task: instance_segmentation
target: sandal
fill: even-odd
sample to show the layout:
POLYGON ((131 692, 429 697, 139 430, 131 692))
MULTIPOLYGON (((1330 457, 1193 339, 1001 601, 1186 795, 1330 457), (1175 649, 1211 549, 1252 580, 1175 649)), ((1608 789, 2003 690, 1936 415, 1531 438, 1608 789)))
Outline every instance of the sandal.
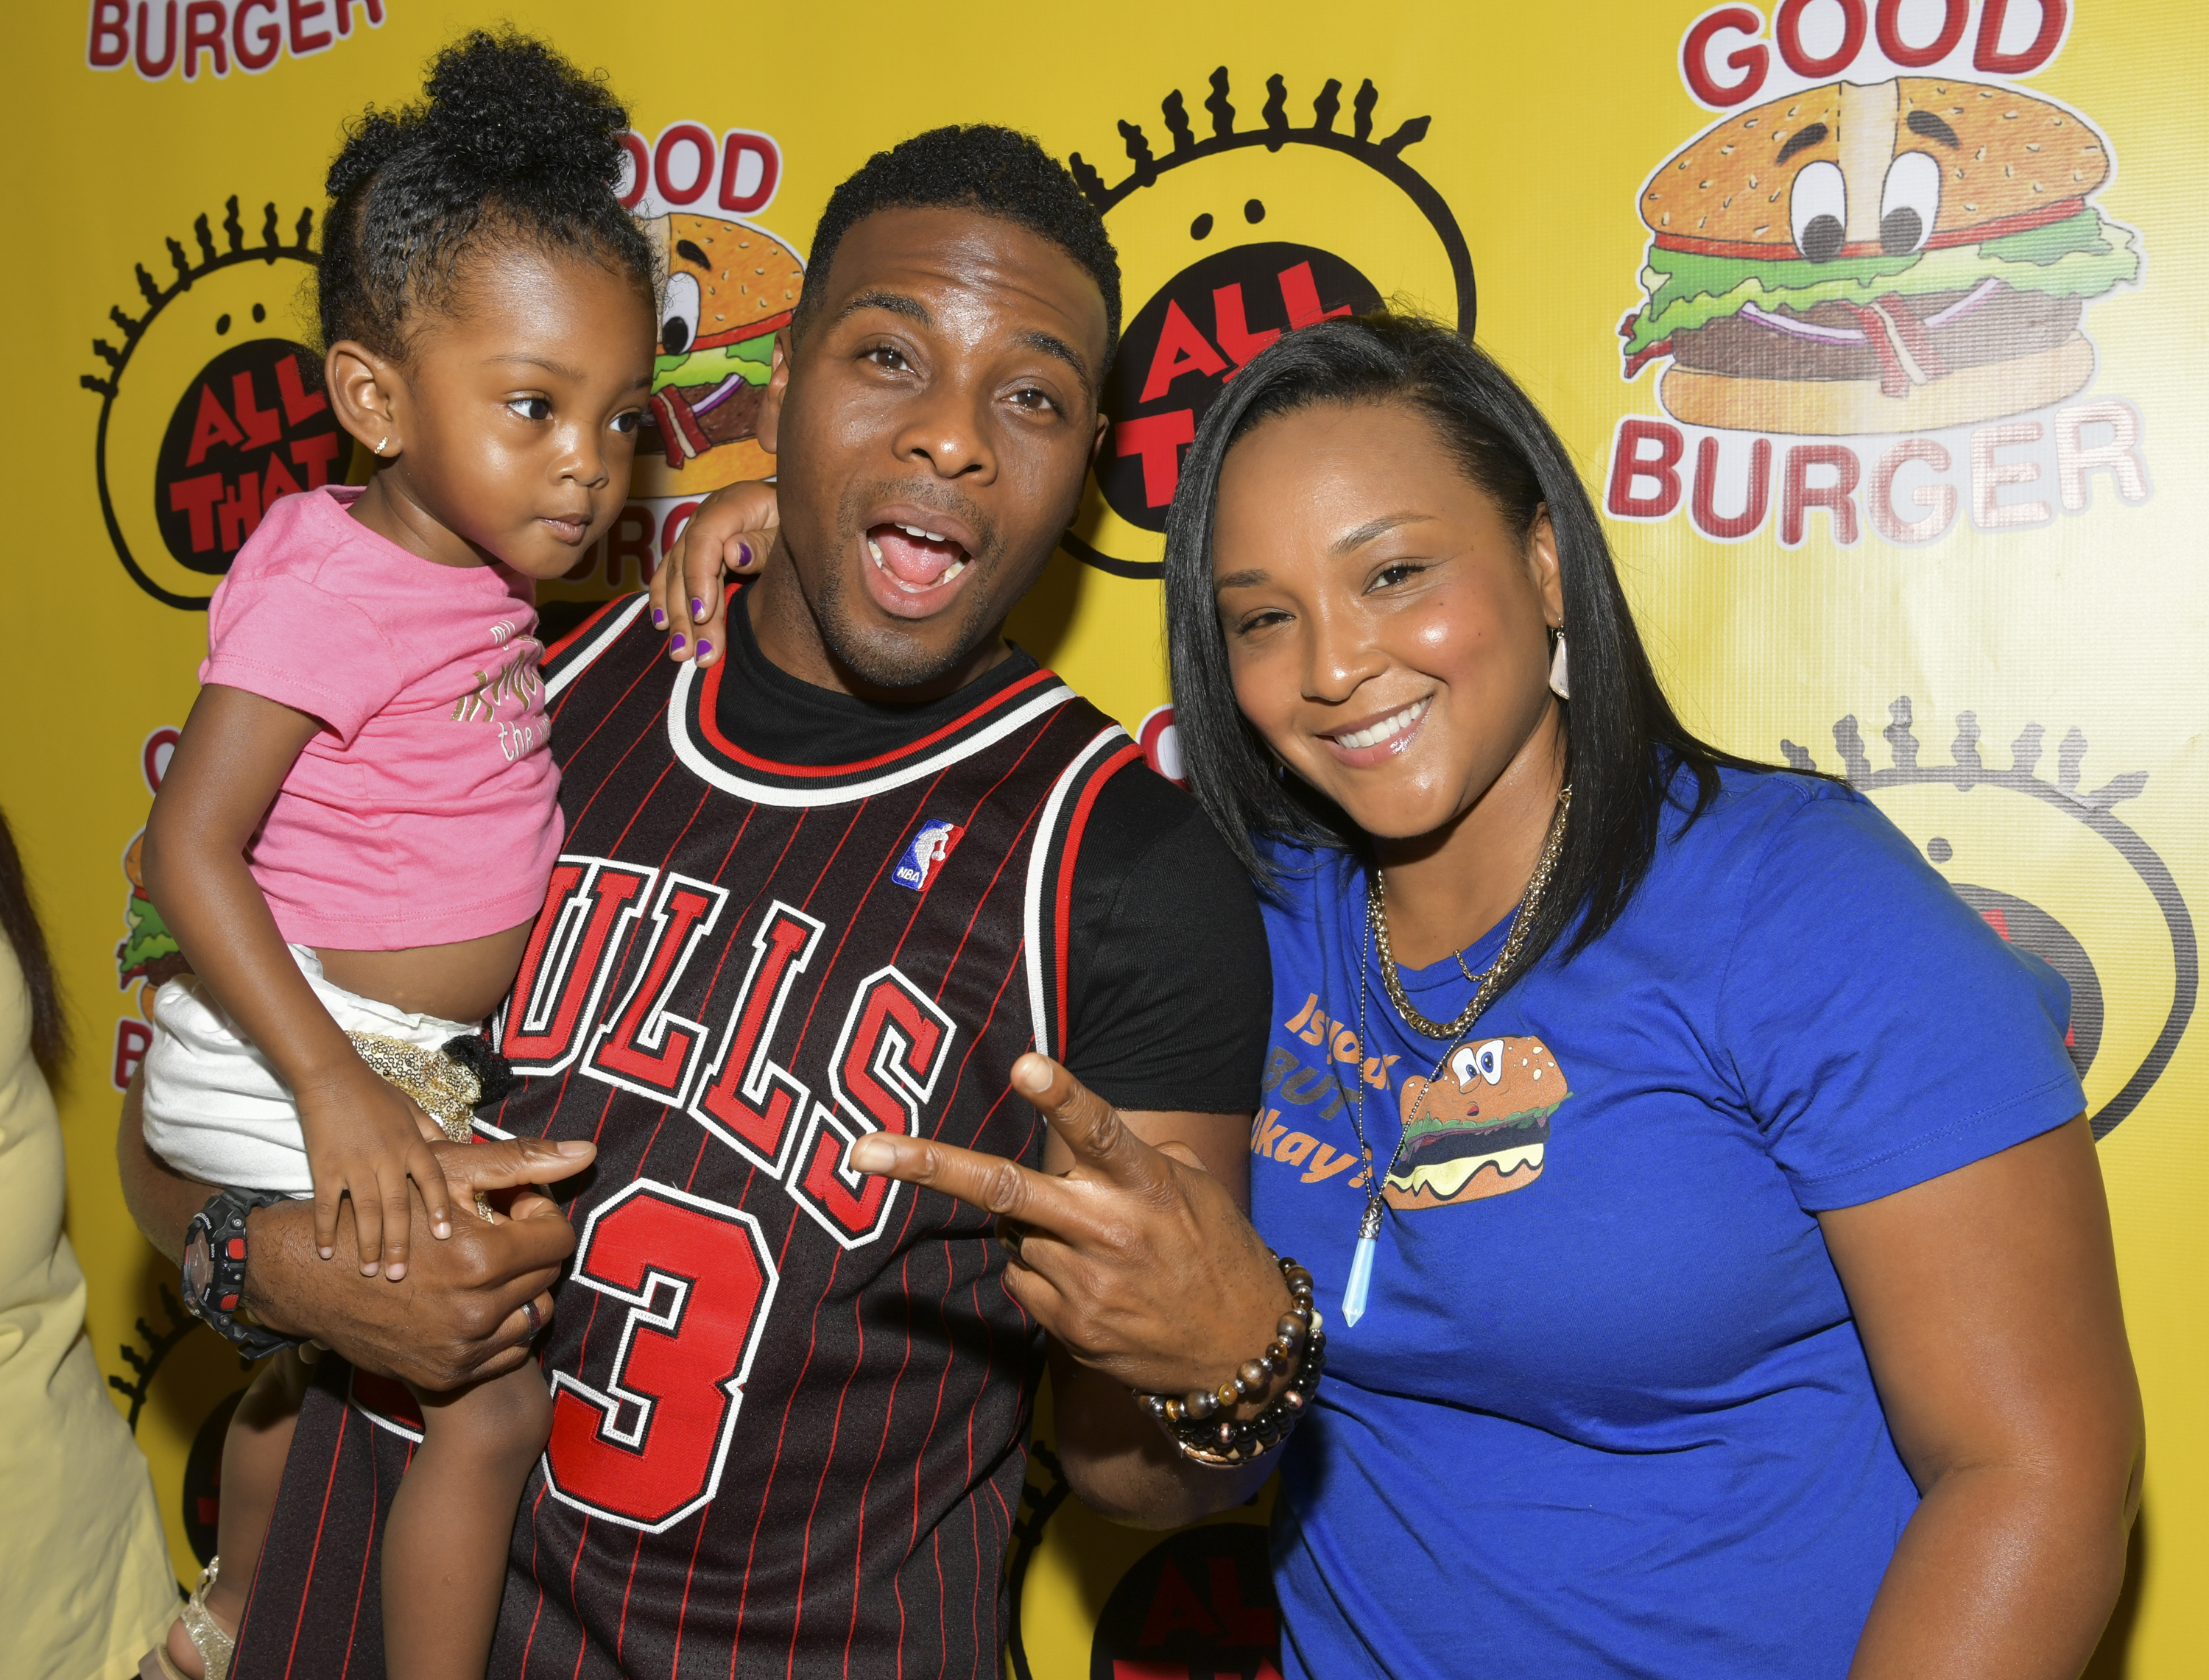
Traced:
MULTIPOLYGON (((208 1563, 178 1617, 187 1635, 201 1656, 204 1680, 226 1680, 236 1646, 233 1635, 226 1632, 207 1609, 207 1595, 218 1579, 220 1563, 220 1557, 208 1563)), ((170 1656, 166 1638, 151 1653, 160 1680, 191 1680, 170 1656)), ((141 1664, 141 1674, 147 1680, 154 1680, 141 1664)))

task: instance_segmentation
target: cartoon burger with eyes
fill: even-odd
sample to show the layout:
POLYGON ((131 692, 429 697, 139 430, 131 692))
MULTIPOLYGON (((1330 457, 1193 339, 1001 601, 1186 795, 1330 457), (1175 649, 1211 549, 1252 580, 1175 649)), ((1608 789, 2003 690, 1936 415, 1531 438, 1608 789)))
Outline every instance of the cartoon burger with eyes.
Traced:
POLYGON ((643 223, 666 276, 651 396, 636 455, 633 493, 647 498, 699 495, 729 484, 772 475, 774 461, 756 441, 758 414, 770 376, 774 334, 791 321, 803 283, 803 265, 794 253, 763 231, 744 223, 688 214, 669 214, 643 223))
POLYGON ((2054 403, 2081 389, 2094 372, 2094 349, 2080 330, 2083 304, 2138 277, 2133 232, 2104 219, 2090 198, 2111 174, 2105 140, 2074 112, 2005 87, 1907 76, 1871 85, 1841 83, 1808 88, 1729 117, 1664 163, 1643 186, 1638 208, 1652 236, 1642 278, 1649 299, 1622 324, 1626 377, 1669 357, 1658 392, 1663 406, 1682 424, 1786 434, 1890 433, 1967 425, 2054 403))
POLYGON ((1433 1083, 1414 1075, 1403 1086, 1400 1109, 1406 1120, 1403 1148, 1382 1186, 1383 1200, 1405 1212, 1449 1206, 1508 1193, 1534 1182, 1543 1171, 1550 1117, 1570 1093, 1555 1055, 1537 1038, 1506 1037, 1461 1046, 1452 1054, 1442 1077, 1433 1083))

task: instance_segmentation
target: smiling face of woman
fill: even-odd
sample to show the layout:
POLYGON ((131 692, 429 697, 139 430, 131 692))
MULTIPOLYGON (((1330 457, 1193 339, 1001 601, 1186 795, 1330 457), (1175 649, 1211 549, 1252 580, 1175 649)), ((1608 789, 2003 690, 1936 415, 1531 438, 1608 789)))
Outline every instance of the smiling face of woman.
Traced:
POLYGON ((1545 514, 1522 534, 1472 479, 1429 418, 1405 404, 1321 405, 1264 421, 1233 445, 1221 470, 1213 541, 1214 587, 1237 701, 1245 716, 1283 762, 1382 843, 1442 835, 1497 791, 1518 792, 1545 817, 1562 762, 1561 710, 1548 688, 1549 629, 1562 620, 1556 545, 1545 514))

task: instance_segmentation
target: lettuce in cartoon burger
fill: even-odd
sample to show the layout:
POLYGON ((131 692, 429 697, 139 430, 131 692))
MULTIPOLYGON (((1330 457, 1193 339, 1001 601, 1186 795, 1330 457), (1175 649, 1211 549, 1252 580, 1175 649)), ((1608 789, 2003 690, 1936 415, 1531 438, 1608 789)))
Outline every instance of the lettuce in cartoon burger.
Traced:
POLYGON ((644 229, 659 252, 666 277, 652 391, 636 456, 633 493, 647 497, 698 495, 731 483, 771 475, 773 460, 755 441, 758 412, 771 372, 773 335, 791 319, 803 281, 803 265, 792 252, 762 231, 743 223, 677 212, 647 220, 644 229))
POLYGON ((2095 352, 2079 329, 2084 304, 2137 279, 2140 264, 2131 231, 2107 220, 2090 200, 2112 168, 2104 138, 2072 111, 2007 88, 1922 76, 1867 85, 1839 83, 1804 89, 1727 118, 1663 165, 1643 187, 1639 208, 1652 236, 1642 279, 1649 298, 1622 325, 1626 377, 1668 358, 1658 394, 1664 409, 1682 423, 1790 435, 1932 431, 2032 409, 2071 395, 2092 379, 2095 352))

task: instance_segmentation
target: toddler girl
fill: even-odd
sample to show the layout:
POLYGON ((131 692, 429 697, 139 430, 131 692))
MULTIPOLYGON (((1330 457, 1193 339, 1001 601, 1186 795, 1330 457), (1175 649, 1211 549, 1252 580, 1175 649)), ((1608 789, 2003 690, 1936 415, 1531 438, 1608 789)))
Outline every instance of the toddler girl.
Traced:
MULTIPOLYGON (((451 1202, 429 1139, 467 1137, 471 1107, 501 1075, 477 1028, 510 986, 561 840, 557 773, 547 751, 532 580, 569 572, 622 508, 653 359, 653 268, 647 241, 614 196, 627 116, 605 89, 533 39, 472 34, 436 58, 420 105, 363 117, 331 168, 318 291, 327 395, 344 428, 379 458, 369 485, 290 495, 271 505, 214 598, 202 685, 147 824, 145 883, 196 971, 158 994, 145 1103, 147 1140, 177 1170, 203 1181, 312 1200, 322 1256, 337 1254, 344 1198, 362 1273, 403 1277, 417 1207, 436 1237, 450 1235, 451 1202)), ((420 1393, 424 1440, 396 1496, 382 1543, 386 1669, 409 1680, 485 1672, 517 1501, 551 1426, 548 1390, 533 1363, 452 1394, 420 1393)), ((217 1560, 144 1674, 222 1680, 274 1497, 304 1379, 289 1350, 269 1363, 240 1405, 226 1446, 217 1560)))

